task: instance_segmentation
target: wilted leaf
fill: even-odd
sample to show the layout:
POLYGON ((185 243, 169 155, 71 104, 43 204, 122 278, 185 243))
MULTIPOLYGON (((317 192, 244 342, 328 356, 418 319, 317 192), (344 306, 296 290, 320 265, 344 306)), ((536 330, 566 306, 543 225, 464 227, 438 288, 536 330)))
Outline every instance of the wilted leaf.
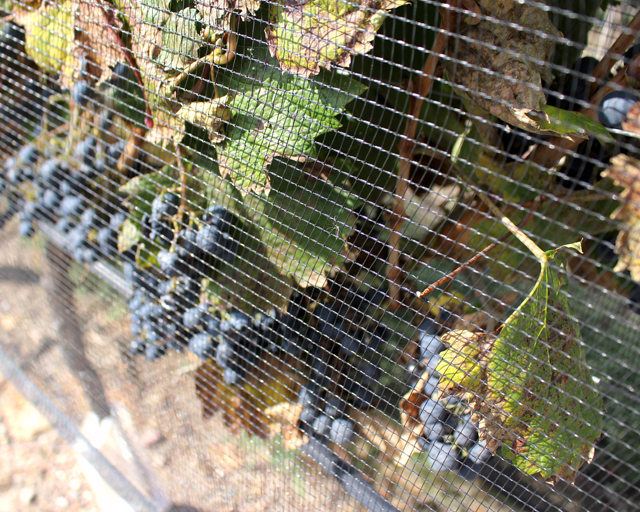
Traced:
POLYGON ((118 252, 122 253, 133 247, 141 240, 142 234, 135 223, 130 219, 126 219, 120 228, 118 234, 118 252))
POLYGON ((448 393, 456 393, 458 389, 473 395, 480 389, 482 384, 479 379, 482 369, 479 363, 487 347, 487 341, 491 343, 487 336, 482 333, 467 331, 451 331, 442 337, 442 341, 448 345, 448 349, 443 353, 437 368, 442 377, 438 388, 448 393))
POLYGON ((202 44, 200 33, 202 29, 202 17, 196 9, 188 8, 172 14, 163 28, 162 37, 162 49, 157 58, 158 63, 162 65, 165 69, 177 71, 196 59, 198 50, 202 44))
POLYGON ((538 7, 513 0, 494 1, 485 0, 479 2, 486 18, 474 25, 462 23, 459 31, 462 37, 450 38, 448 54, 456 58, 446 62, 448 73, 455 83, 464 87, 463 94, 468 94, 485 110, 510 124, 535 133, 545 133, 537 119, 548 121, 547 114, 541 109, 546 103, 541 86, 541 78, 550 83, 550 69, 542 63, 549 61, 555 40, 563 35, 552 24, 546 11, 538 7), (543 37, 540 33, 548 35, 543 37))
MULTIPOLYGON (((475 340, 461 335, 451 348, 446 351, 436 370, 461 380, 442 386, 469 398, 475 409, 474 421, 478 422, 480 436, 494 452, 501 443, 504 455, 511 458, 516 467, 528 474, 540 474, 551 483, 557 479, 574 480, 581 465, 593 456, 593 445, 600 435, 602 416, 602 399, 594 388, 581 345, 579 326, 570 313, 566 292, 567 284, 558 267, 567 265, 558 249, 546 253, 538 280, 529 295, 503 326, 498 337, 468 350, 475 340), (465 352, 463 357, 464 371, 452 370, 451 361, 460 359, 460 351, 465 352), (465 388, 462 382, 472 376, 470 388, 465 388), (473 368, 473 358, 478 362, 479 368, 473 368)), ((581 251, 579 243, 564 247, 581 251)))
MULTIPOLYGON (((626 120, 621 123, 623 130, 633 133, 637 136, 640 136, 640 102, 633 105, 627 114, 626 120)), ((636 65, 635 69, 639 69, 636 65)))
POLYGON ((616 185, 624 187, 624 191, 620 195, 623 204, 611 214, 611 218, 623 224, 622 228, 616 240, 616 253, 620 256, 614 271, 619 272, 628 270, 635 281, 640 283, 640 161, 624 154, 620 154, 611 159, 609 168, 602 175, 613 179, 616 185))
POLYGON ((235 12, 242 16, 255 13, 260 4, 260 0, 195 0, 195 5, 197 9, 202 15, 204 24, 214 28, 215 31, 225 32, 236 29, 231 26, 232 14, 235 12))
POLYGON ((230 83, 224 85, 237 93, 229 105, 234 113, 233 126, 227 133, 227 143, 219 154, 220 173, 224 176, 229 175, 243 195, 249 192, 268 193, 270 187, 266 170, 274 157, 284 157, 301 161, 315 154, 315 139, 318 135, 339 128, 339 122, 335 117, 351 99, 363 91, 365 87, 354 80, 342 77, 330 81, 327 85, 278 71, 264 44, 253 48, 245 48, 246 56, 231 76, 230 83))
MULTIPOLYGON (((74 69, 79 70, 81 66, 77 58, 84 54, 88 64, 87 72, 93 75, 99 80, 109 79, 114 64, 126 61, 125 53, 117 41, 116 35, 122 28, 122 22, 119 18, 111 3, 106 0, 73 0, 72 5, 74 15, 75 45, 77 49, 74 53, 76 57, 74 69)), ((71 76, 71 72, 67 72, 67 76, 71 76)))
POLYGON ((74 32, 72 8, 71 2, 67 1, 61 5, 53 4, 48 4, 44 7, 32 12, 21 18, 20 23, 24 25, 26 32, 25 48, 28 55, 44 70, 50 72, 59 72, 67 60, 70 45, 74 39, 74 32))
POLYGON ((282 68, 305 78, 319 73, 321 67, 329 68, 333 64, 346 67, 350 65, 351 55, 369 52, 373 47, 372 42, 388 11, 407 3, 407 0, 353 0, 346 2, 339 0, 308 0, 302 1, 282 0, 271 7, 271 24, 266 31, 271 54, 278 59, 282 68))

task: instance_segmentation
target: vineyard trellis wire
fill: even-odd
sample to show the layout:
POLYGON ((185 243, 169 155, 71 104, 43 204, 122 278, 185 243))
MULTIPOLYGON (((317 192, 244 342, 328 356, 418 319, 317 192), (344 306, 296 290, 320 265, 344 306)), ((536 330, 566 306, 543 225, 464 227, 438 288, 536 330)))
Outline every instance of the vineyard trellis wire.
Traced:
POLYGON ((205 510, 324 509, 337 506, 350 510, 637 510, 640 499, 640 242, 640 92, 640 12, 636 1, 334 0, 260 2, 256 0, 1 0, 0 57, 1 238, 10 281, 18 282, 31 255, 46 262, 47 292, 0 282, 6 314, 26 318, 35 336, 13 322, 3 322, 2 350, 29 375, 75 423, 90 411, 107 420, 123 405, 139 429, 151 422, 163 431, 161 479, 172 499, 205 510), (69 371, 84 394, 86 407, 67 386, 69 371))

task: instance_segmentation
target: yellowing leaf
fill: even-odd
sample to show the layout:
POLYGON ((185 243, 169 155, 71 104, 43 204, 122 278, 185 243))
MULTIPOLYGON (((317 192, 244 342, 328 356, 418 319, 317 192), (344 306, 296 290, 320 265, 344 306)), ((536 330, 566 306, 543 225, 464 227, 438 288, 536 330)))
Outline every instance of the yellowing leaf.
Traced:
MULTIPOLYGON (((439 386, 446 392, 452 392, 469 399, 475 408, 474 420, 478 425, 480 438, 487 441, 488 448, 494 451, 501 445, 505 456, 512 459, 513 464, 527 474, 539 474, 550 482, 560 479, 573 482, 582 463, 592 460, 595 441, 599 438, 602 420, 602 400, 595 388, 585 361, 578 324, 571 314, 566 293, 567 284, 559 269, 566 264, 558 249, 541 254, 541 274, 528 296, 502 327, 498 338, 491 338, 483 345, 476 342, 478 335, 456 335, 453 345, 443 353, 437 369, 449 377, 439 386)), ((579 243, 563 247, 582 251, 579 243)))
POLYGON ((308 77, 319 73, 321 67, 329 68, 333 64, 346 67, 351 63, 351 55, 369 52, 373 47, 372 42, 388 11, 408 2, 404 0, 353 0, 346 2, 342 0, 312 0, 302 1, 282 0, 272 6, 271 13, 272 25, 265 30, 272 55, 278 59, 282 68, 298 75, 308 77))
POLYGON ((628 270, 635 281, 640 283, 640 160, 621 154, 611 159, 609 168, 602 175, 613 179, 616 185, 624 187, 624 191, 620 194, 623 204, 611 214, 611 218, 624 224, 616 240, 616 253, 620 256, 614 271, 619 272, 628 270))
POLYGON ((44 70, 50 72, 59 72, 67 59, 69 51, 69 45, 74 41, 74 29, 71 2, 66 2, 61 5, 49 4, 45 7, 24 16, 21 21, 25 28, 26 32, 25 48, 28 55, 44 70))

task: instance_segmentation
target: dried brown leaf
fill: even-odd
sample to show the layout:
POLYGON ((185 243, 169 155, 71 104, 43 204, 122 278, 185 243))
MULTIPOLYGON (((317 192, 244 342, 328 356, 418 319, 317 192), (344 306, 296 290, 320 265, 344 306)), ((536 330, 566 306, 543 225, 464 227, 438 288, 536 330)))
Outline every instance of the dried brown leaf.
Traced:
POLYGON ((388 11, 407 3, 407 0, 354 0, 350 2, 324 2, 317 0, 282 0, 272 6, 271 13, 272 24, 265 30, 272 55, 278 59, 282 68, 292 73, 305 77, 313 76, 319 73, 321 67, 329 68, 333 64, 345 67, 350 65, 352 55, 369 52, 373 47, 372 42, 388 11))
POLYGON ((623 204, 611 214, 611 218, 623 224, 622 228, 616 240, 616 253, 620 256, 614 271, 619 272, 628 270, 635 281, 640 283, 640 160, 621 154, 611 159, 609 168, 602 175, 613 179, 616 185, 624 187, 624 191, 620 195, 623 204))
POLYGON ((484 0, 479 3, 486 17, 476 24, 462 23, 460 29, 461 37, 450 38, 448 53, 456 58, 446 62, 447 70, 453 81, 464 88, 462 92, 467 94, 485 110, 510 124, 532 132, 543 133, 537 121, 529 116, 550 120, 541 108, 546 102, 541 86, 542 78, 550 83, 549 68, 539 63, 549 61, 555 40, 562 35, 551 22, 546 11, 538 7, 511 0, 484 0))
MULTIPOLYGON (((100 81, 108 79, 111 74, 113 66, 118 62, 126 62, 125 54, 118 42, 116 34, 122 29, 122 23, 112 5, 105 0, 73 0, 72 7, 74 17, 75 43, 73 50, 74 57, 79 58, 85 53, 87 61, 87 72, 100 81)), ((72 78, 77 79, 80 68, 79 62, 77 59, 75 67, 72 78)))
POLYGON ((631 132, 635 134, 640 136, 640 101, 632 106, 628 113, 627 112, 626 120, 621 123, 622 127, 625 131, 631 132))
POLYGON ((231 27, 232 15, 234 12, 242 16, 255 13, 260 4, 260 0, 196 0, 195 4, 197 9, 203 15, 203 23, 213 28, 215 33, 219 33, 231 31, 236 27, 231 27))

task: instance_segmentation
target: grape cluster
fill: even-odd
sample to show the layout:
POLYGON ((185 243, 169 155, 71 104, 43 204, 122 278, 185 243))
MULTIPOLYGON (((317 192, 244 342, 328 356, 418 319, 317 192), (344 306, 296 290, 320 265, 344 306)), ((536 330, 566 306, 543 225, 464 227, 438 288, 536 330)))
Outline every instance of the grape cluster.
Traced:
POLYGON ((484 442, 478 440, 478 431, 472 420, 469 404, 463 400, 452 396, 442 398, 438 392, 440 376, 435 370, 440 358, 439 354, 445 347, 437 334, 436 324, 430 320, 420 325, 418 362, 409 363, 407 370, 414 386, 417 374, 427 372, 428 378, 422 393, 428 397, 420 406, 419 417, 424 426, 419 442, 423 451, 427 456, 430 467, 434 472, 449 471, 457 471, 463 474, 474 471, 487 460, 491 453, 484 442))
MULTIPOLYGON (((307 329, 288 339, 294 354, 304 353, 308 358, 310 373, 308 382, 299 394, 298 401, 302 407, 299 426, 303 431, 318 438, 329 439, 338 444, 348 444, 354 436, 354 424, 349 418, 350 408, 365 409, 375 405, 377 384, 382 372, 376 360, 380 345, 389 340, 390 331, 384 324, 374 321, 367 315, 367 311, 379 305, 386 296, 383 291, 373 288, 365 293, 355 290, 348 290, 336 299, 329 302, 317 302, 311 313, 311 321, 307 329)), ((297 327, 304 327, 301 320, 304 316, 299 299, 294 297, 285 317, 281 323, 284 338, 297 327)))

